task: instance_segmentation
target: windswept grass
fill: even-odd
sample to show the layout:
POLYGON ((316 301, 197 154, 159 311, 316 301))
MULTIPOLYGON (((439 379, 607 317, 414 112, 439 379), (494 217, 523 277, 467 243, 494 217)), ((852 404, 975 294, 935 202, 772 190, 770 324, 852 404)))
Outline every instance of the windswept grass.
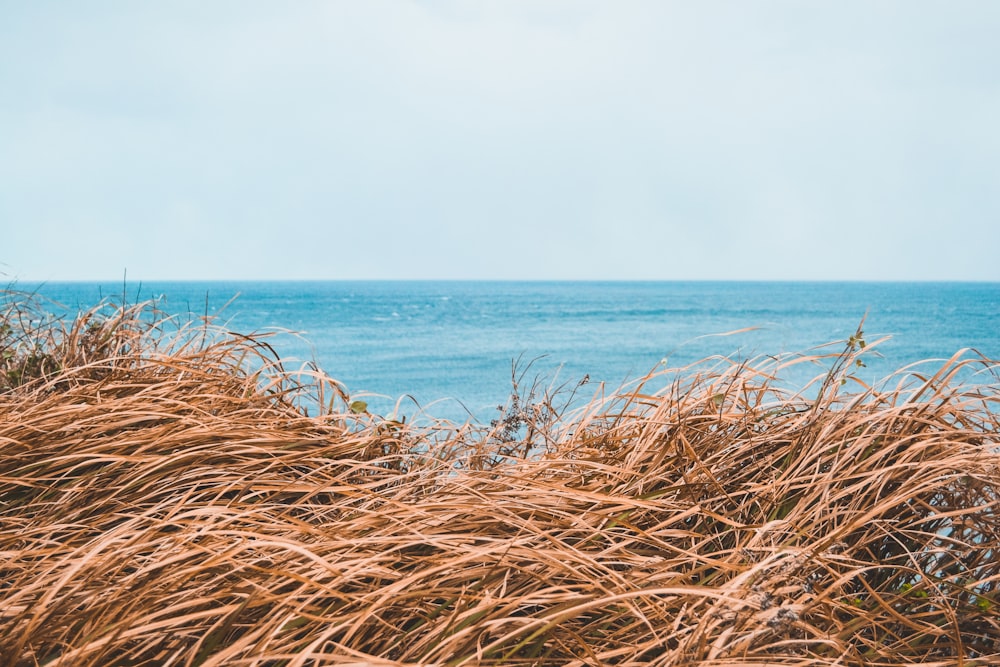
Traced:
POLYGON ((638 383, 568 414, 554 408, 552 397, 524 398, 492 427, 437 425, 420 428, 355 411, 337 382, 284 371, 264 339, 217 332, 206 324, 174 327, 150 314, 150 305, 97 308, 68 323, 48 320, 25 299, 7 292, 0 330, 0 665, 25 665, 814 665, 995 664, 1000 659, 998 383, 989 362, 969 353, 871 389, 850 377, 851 366, 870 351, 857 334, 837 354, 737 362, 720 358, 638 383), (817 385, 801 396, 782 392, 776 382, 791 363, 819 363, 817 385), (299 405, 304 391, 326 407, 310 417, 299 405), (978 368, 982 382, 957 381, 978 368))

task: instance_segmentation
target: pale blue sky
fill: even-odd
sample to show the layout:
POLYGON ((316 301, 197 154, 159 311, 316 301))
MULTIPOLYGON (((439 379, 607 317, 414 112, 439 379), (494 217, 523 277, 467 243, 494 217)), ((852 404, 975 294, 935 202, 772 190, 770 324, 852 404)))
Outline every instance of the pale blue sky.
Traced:
POLYGON ((0 0, 0 272, 22 280, 121 279, 241 279, 914 279, 1000 280, 1000 1, 687 1, 279 1, 64 2, 0 0))

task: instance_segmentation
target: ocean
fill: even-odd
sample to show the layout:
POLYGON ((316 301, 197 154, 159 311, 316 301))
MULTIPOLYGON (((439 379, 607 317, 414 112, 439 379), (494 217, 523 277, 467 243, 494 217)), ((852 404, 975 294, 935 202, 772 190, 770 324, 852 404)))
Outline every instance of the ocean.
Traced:
MULTIPOLYGON (((609 391, 658 367, 680 367, 715 354, 739 359, 806 351, 852 335, 863 318, 867 341, 891 336, 855 375, 871 384, 914 362, 946 359, 962 348, 972 348, 990 359, 1000 359, 1000 283, 604 282, 457 282, 448 281, 262 282, 45 283, 16 285, 19 290, 34 290, 72 310, 89 307, 106 297, 135 301, 158 298, 161 309, 180 316, 212 314, 218 323, 240 333, 283 331, 269 341, 292 370, 312 362, 345 385, 352 396, 368 401, 370 411, 385 415, 489 421, 511 394, 512 366, 522 378, 522 388, 536 380, 540 387, 575 386, 587 376, 581 395, 592 396, 602 382, 609 391), (715 335, 749 328, 753 330, 723 336, 715 335)), ((785 384, 803 385, 823 368, 804 365, 790 371, 785 384)))

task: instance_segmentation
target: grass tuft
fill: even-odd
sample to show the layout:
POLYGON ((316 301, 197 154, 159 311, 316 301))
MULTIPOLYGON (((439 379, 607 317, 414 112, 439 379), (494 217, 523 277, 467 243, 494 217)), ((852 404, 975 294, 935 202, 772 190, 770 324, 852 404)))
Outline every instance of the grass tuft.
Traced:
POLYGON ((103 305, 67 321, 50 318, 30 296, 5 291, 0 311, 0 666, 201 665, 814 665, 995 664, 1000 659, 998 383, 990 360, 963 352, 925 374, 915 367, 871 388, 849 375, 876 346, 857 331, 838 352, 751 360, 710 359, 687 368, 663 371, 572 411, 554 408, 556 398, 531 388, 488 426, 417 426, 372 415, 322 373, 287 373, 263 337, 229 334, 206 323, 176 324, 148 305, 103 305), (785 367, 818 363, 816 383, 804 393, 787 392, 779 382, 785 367), (322 405, 311 417, 303 405, 322 405))

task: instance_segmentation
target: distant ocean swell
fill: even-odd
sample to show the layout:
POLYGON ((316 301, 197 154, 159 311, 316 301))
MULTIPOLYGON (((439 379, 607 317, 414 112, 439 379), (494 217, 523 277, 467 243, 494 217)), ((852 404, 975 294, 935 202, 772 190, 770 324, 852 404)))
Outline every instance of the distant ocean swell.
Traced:
MULTIPOLYGON (((510 394, 512 360, 534 361, 531 370, 545 379, 572 384, 585 376, 614 388, 626 380, 642 376, 665 359, 670 366, 681 366, 712 355, 745 357, 801 351, 850 336, 865 316, 865 330, 872 339, 884 333, 892 336, 857 374, 871 383, 902 367, 926 359, 949 357, 960 348, 973 348, 989 358, 1000 359, 1000 283, 984 283, 482 282, 163 282, 126 286, 124 293, 128 299, 160 298, 161 307, 172 313, 213 313, 232 330, 247 332, 280 329, 302 332, 301 336, 284 335, 270 341, 289 364, 313 361, 354 393, 368 393, 373 410, 390 411, 404 394, 435 416, 465 421, 470 414, 487 421, 510 394), (730 336, 707 336, 746 328, 753 329, 730 336)), ((51 283, 28 287, 73 309, 94 304, 104 295, 122 295, 122 285, 92 283, 51 283)), ((804 382, 822 369, 803 367, 790 372, 789 382, 804 382)))

